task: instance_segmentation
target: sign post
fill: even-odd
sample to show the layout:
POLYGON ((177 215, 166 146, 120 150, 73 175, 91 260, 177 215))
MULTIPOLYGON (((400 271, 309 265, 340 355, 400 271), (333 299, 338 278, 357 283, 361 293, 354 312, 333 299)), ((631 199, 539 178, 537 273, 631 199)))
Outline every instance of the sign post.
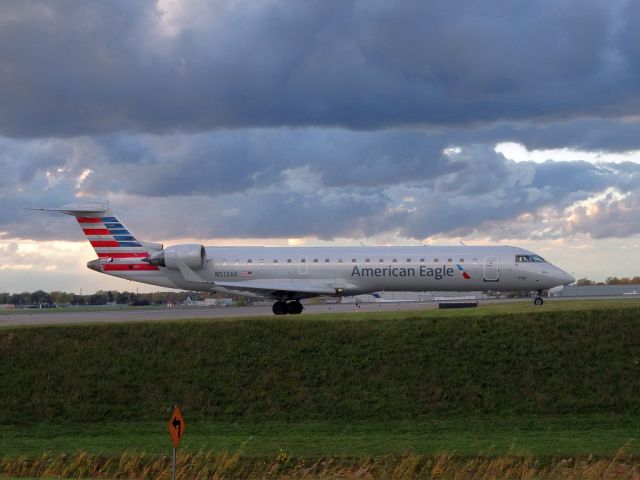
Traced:
POLYGON ((172 480, 176 480, 177 449, 184 433, 186 426, 185 422, 179 407, 175 405, 169 421, 168 427, 173 446, 172 476, 172 480))

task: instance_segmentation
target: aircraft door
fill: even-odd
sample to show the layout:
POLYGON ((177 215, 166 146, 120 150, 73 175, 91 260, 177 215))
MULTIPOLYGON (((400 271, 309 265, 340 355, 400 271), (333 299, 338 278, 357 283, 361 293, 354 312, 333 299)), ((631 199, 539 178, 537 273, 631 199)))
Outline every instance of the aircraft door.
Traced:
POLYGON ((484 256, 484 282, 495 282, 499 281, 499 277, 498 256, 484 256))
POLYGON ((302 275, 307 275, 308 271, 307 262, 307 256, 302 254, 299 258, 299 274, 302 275))

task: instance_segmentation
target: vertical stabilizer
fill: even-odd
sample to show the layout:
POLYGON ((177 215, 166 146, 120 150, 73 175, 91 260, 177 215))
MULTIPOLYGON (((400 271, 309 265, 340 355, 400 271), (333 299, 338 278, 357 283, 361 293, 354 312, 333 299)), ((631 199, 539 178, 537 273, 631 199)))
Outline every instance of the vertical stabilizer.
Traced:
MULTIPOLYGON (((155 266, 141 261, 153 252, 162 249, 162 245, 139 240, 109 209, 107 205, 100 203, 88 203, 68 205, 58 208, 42 208, 37 210, 59 212, 75 217, 85 236, 94 249, 99 259, 99 265, 104 273, 110 273, 146 270, 160 270, 155 266)), ((97 262, 91 268, 97 271, 97 262)))

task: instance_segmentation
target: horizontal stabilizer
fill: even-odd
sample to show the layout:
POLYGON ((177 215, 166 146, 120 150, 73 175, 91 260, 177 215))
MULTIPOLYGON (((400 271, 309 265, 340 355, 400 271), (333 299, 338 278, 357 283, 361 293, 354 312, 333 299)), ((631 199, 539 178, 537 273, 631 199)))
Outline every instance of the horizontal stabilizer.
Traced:
POLYGON ((29 210, 53 212, 57 212, 69 215, 76 216, 89 215, 89 216, 105 214, 109 212, 109 208, 106 204, 98 202, 91 203, 71 204, 56 208, 26 208, 29 210))

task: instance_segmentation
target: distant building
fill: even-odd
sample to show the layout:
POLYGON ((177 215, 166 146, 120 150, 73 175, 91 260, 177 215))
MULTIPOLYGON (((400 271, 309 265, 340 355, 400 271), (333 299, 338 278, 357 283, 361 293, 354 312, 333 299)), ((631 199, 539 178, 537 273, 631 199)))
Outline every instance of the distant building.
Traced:
POLYGON ((216 299, 214 298, 205 299, 201 301, 199 300, 193 300, 189 297, 183 302, 183 305, 192 306, 204 306, 208 307, 223 306, 229 306, 233 305, 233 300, 229 298, 216 299))
POLYGON ((557 287, 549 290, 549 297, 590 297, 609 296, 632 297, 636 296, 640 297, 640 285, 589 285, 583 286, 570 285, 562 287, 557 287))

